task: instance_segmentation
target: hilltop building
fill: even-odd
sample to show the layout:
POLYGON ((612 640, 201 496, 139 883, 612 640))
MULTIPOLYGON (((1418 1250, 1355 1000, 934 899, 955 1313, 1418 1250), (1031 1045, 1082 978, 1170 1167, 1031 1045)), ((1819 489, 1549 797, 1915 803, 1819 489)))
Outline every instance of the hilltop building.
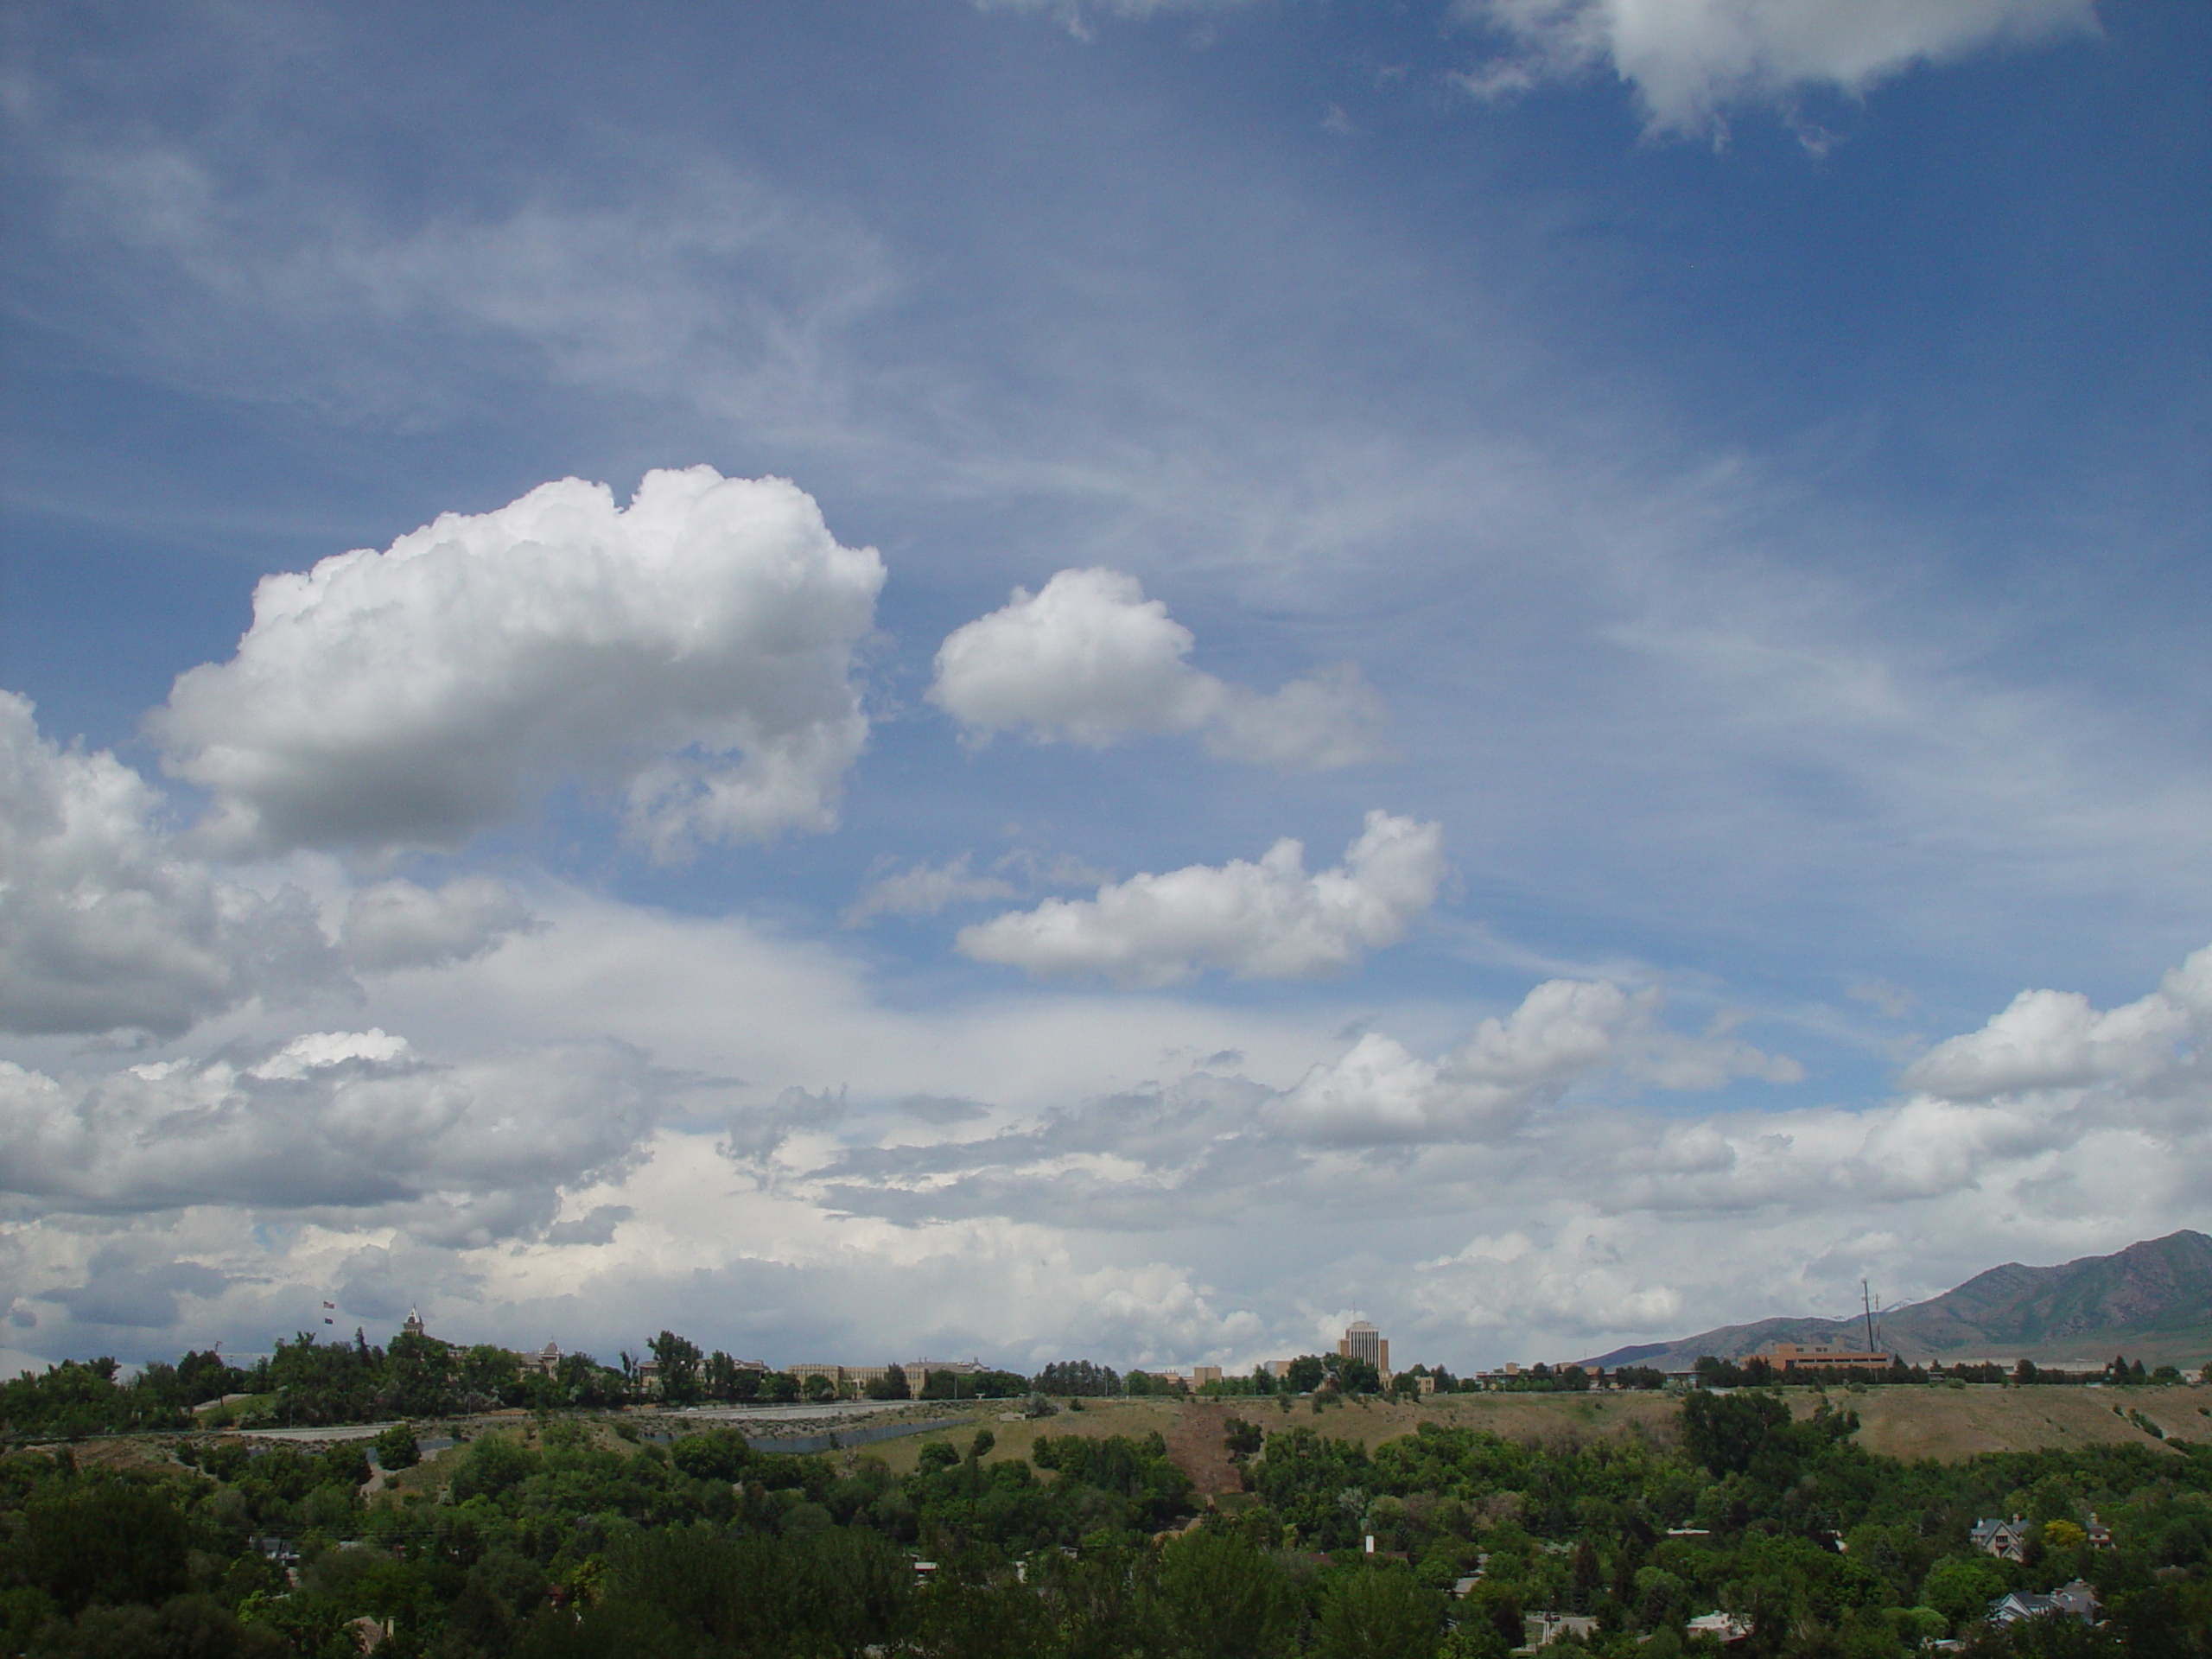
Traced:
POLYGON ((958 1377, 979 1375, 988 1369, 977 1358, 966 1361, 919 1359, 907 1363, 904 1368, 910 1381, 918 1389, 929 1372, 943 1372, 958 1377))
POLYGON ((1338 1346, 1338 1355, 1343 1357, 1362 1359, 1374 1366, 1378 1374, 1387 1378, 1390 1373, 1389 1341, 1380 1334, 1376 1328, 1365 1320, 1356 1320, 1345 1332, 1338 1346))
POLYGON ((1891 1354, 1848 1350, 1821 1340, 1807 1344, 1778 1341, 1756 1357, 1764 1358, 1778 1371, 1831 1370, 1888 1371, 1894 1360, 1891 1354))

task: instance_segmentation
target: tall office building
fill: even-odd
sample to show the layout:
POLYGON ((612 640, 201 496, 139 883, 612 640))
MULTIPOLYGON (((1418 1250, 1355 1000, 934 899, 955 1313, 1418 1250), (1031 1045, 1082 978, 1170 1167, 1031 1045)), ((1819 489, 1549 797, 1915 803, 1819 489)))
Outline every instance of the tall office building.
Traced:
POLYGON ((1339 1357, 1363 1359, 1373 1365, 1378 1373, 1387 1376, 1390 1371, 1389 1343, 1372 1325, 1363 1320, 1354 1322, 1345 1332, 1338 1344, 1339 1357))

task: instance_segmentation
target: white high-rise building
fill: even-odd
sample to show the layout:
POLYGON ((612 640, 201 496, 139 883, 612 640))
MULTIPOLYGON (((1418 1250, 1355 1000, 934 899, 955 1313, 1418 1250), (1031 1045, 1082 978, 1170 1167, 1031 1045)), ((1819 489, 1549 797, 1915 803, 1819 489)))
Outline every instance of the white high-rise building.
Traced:
POLYGON ((1340 1357, 1364 1360, 1374 1366, 1378 1373, 1386 1377, 1390 1374, 1389 1343, 1372 1325, 1364 1320, 1356 1320, 1345 1332, 1339 1342, 1338 1351, 1340 1357))

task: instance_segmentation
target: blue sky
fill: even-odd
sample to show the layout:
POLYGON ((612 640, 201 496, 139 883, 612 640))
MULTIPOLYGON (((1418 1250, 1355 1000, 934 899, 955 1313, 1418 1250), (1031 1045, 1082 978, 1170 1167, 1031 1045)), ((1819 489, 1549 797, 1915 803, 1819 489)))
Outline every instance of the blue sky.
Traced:
POLYGON ((0 628, 10 756, 0 938, 2 1290, 19 1357, 262 1345, 331 1298, 373 1332, 415 1302, 456 1335, 632 1348, 663 1324, 771 1359, 931 1351, 1238 1363, 1315 1344, 1355 1310, 1452 1365, 1574 1354, 1744 1316, 1840 1306, 1861 1274, 1914 1296, 2002 1260, 2056 1261, 2204 1220, 2202 1038, 2212 1020, 2205 362, 2210 23, 2193 6, 1993 0, 1881 8, 1813 0, 1040 4, 893 3, 604 10, 189 6, 22 14, 10 22, 6 524, 0 628))

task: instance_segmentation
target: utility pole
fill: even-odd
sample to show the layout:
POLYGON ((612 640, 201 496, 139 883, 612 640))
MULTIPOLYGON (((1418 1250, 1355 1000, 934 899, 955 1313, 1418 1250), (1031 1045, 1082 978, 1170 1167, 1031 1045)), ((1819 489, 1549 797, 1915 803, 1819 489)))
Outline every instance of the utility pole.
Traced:
POLYGON ((1871 1305, 1871 1294, 1868 1281, 1862 1278, 1862 1305, 1864 1312, 1866 1338, 1866 1344, 1864 1351, 1870 1353, 1874 1352, 1874 1339, 1871 1305))

